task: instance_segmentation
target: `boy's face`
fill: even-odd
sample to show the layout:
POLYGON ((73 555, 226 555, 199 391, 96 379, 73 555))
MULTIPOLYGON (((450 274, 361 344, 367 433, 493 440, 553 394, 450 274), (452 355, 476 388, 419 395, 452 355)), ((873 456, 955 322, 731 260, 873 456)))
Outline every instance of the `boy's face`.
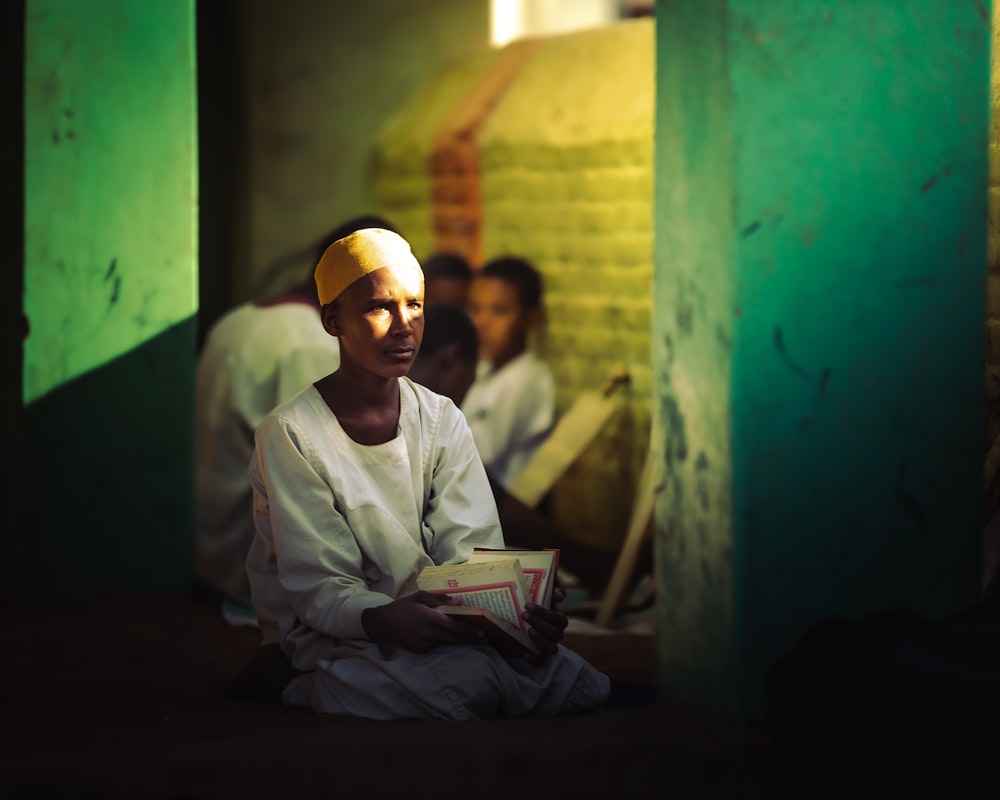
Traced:
POLYGON ((414 269, 381 268, 361 277, 344 290, 335 303, 326 304, 321 311, 324 328, 339 339, 342 366, 358 368, 385 378, 406 376, 419 348, 424 330, 423 307, 423 281, 421 273, 414 269))
POLYGON ((537 312, 525 309, 521 304, 516 287, 504 280, 490 277, 476 276, 469 290, 468 313, 478 332, 480 345, 480 357, 498 369, 525 350, 528 334, 537 322, 537 312))

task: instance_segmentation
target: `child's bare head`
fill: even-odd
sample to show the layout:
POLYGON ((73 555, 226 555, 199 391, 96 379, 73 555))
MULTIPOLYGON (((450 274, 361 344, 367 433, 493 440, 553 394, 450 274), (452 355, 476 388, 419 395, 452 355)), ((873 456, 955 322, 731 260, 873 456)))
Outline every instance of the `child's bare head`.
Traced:
POLYGON ((464 308, 467 302, 469 285, 473 276, 473 270, 467 259, 457 253, 442 251, 431 254, 422 264, 425 282, 425 302, 429 304, 439 302, 447 303, 464 308))
POLYGON ((526 350, 529 336, 541 321, 543 288, 541 276, 531 263, 522 257, 504 256, 489 260, 475 276, 469 294, 468 310, 480 337, 480 356, 498 369, 526 350))
POLYGON ((418 355, 411 368, 408 377, 434 391, 451 398, 456 405, 460 405, 474 379, 478 357, 478 336, 475 328, 464 309, 459 306, 444 302, 426 303, 424 310, 424 334, 418 355))

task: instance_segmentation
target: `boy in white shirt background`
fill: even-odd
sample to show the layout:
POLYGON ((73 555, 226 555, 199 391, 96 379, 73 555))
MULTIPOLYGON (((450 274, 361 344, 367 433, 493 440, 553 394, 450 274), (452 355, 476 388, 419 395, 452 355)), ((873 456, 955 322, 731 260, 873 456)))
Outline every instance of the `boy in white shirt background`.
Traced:
POLYGON ((506 489, 553 429, 555 419, 555 388, 551 368, 529 350, 530 337, 541 327, 543 317, 541 276, 530 262, 520 257, 502 256, 488 261, 475 275, 469 290, 468 311, 479 335, 480 355, 476 378, 461 406, 467 419, 484 465, 491 478, 506 489))

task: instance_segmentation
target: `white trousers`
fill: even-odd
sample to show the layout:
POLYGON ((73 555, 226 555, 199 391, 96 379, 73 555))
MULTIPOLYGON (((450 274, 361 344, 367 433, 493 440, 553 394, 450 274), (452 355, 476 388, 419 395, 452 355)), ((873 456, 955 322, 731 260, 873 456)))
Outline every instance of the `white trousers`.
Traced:
POLYGON ((574 652, 560 645, 557 652, 538 665, 516 658, 506 658, 487 645, 455 645, 438 647, 421 654, 395 646, 358 641, 339 645, 337 656, 320 661, 316 670, 292 680, 282 695, 286 705, 306 707, 318 712, 382 720, 426 719, 474 720, 527 716, 554 717, 599 711, 606 705, 611 680, 574 652))

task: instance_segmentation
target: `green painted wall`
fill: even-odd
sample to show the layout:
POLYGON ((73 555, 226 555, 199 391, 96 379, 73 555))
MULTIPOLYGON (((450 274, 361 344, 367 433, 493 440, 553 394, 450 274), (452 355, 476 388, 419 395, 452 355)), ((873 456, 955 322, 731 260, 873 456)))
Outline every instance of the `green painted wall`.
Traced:
POLYGON ((966 606, 978 597, 990 14, 977 4, 849 2, 677 1, 657 8, 656 245, 654 360, 658 417, 664 428, 663 487, 657 499, 658 609, 658 670, 663 690, 747 714, 759 707, 766 669, 811 622, 828 615, 852 615, 903 605, 931 617, 966 606))
POLYGON ((153 3, 142 0, 31 0, 26 4, 24 307, 32 328, 24 347, 24 435, 25 445, 22 594, 75 596, 116 591, 177 589, 190 586, 194 339, 197 302, 196 115, 193 0, 153 3))
POLYGON ((62 0, 32 0, 27 4, 25 128, 26 191, 25 198, 25 309, 31 321, 31 335, 25 344, 24 398, 27 402, 123 353, 189 316, 197 305, 194 275, 195 163, 193 155, 195 116, 191 2, 150 3, 143 0, 99 0, 84 4, 62 0))

